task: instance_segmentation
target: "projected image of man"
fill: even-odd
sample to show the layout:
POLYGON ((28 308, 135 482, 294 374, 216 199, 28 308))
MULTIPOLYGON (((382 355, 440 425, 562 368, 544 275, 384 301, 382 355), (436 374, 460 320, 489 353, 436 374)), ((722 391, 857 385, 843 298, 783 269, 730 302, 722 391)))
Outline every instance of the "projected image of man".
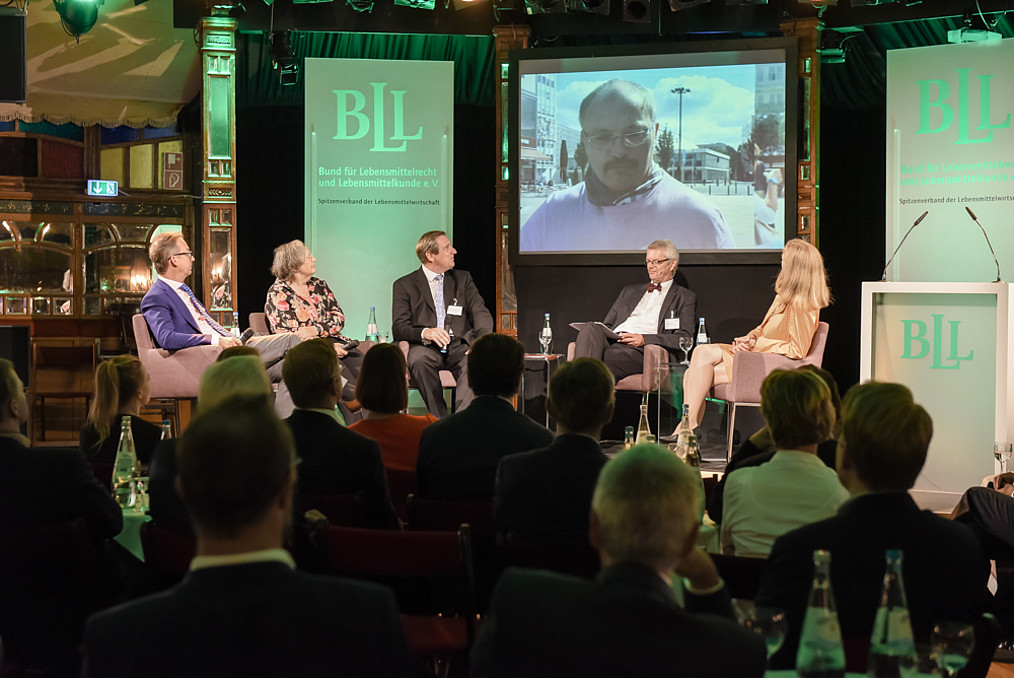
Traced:
POLYGON ((722 249, 735 247, 723 215, 710 200, 675 179, 655 162, 655 153, 658 130, 651 91, 633 82, 615 79, 602 84, 585 97, 580 106, 581 137, 588 160, 585 182, 553 194, 537 208, 521 230, 521 251, 642 250, 659 236, 669 239, 680 249, 722 249))

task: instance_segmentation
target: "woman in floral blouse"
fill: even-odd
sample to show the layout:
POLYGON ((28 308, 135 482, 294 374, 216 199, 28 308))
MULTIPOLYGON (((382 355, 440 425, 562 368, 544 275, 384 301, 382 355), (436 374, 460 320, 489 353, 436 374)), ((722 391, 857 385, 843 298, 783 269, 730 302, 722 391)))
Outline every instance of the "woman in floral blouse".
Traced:
POLYGON ((293 240, 276 248, 271 271, 277 278, 268 291, 265 306, 265 312, 271 333, 297 333, 303 341, 320 337, 331 339, 335 344, 334 348, 345 369, 343 373, 348 379, 342 399, 346 401, 354 400, 355 381, 358 376, 363 357, 358 350, 347 351, 340 345, 350 340, 342 334, 345 322, 345 316, 335 296, 325 281, 314 276, 316 269, 316 259, 301 240, 293 240))

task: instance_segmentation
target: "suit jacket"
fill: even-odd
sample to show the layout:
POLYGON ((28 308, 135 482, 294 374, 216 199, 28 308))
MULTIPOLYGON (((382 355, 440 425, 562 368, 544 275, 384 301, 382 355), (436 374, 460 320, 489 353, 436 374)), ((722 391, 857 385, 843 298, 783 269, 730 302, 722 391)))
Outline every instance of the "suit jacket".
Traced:
POLYGON ((149 502, 149 517, 157 526, 188 534, 193 533, 189 515, 175 488, 175 481, 177 473, 176 439, 167 439, 158 443, 153 452, 149 472, 148 498, 149 502))
POLYGON ((211 343, 210 336, 201 333, 190 311, 170 285, 160 278, 149 289, 142 300, 140 308, 158 346, 171 351, 198 345, 211 343))
POLYGON ((813 550, 824 549, 831 552, 830 577, 843 637, 870 638, 886 566, 885 551, 890 548, 903 550, 903 576, 912 626, 915 635, 929 637, 934 624, 941 621, 974 622, 987 609, 989 565, 974 534, 965 526, 919 509, 907 492, 861 494, 844 503, 836 516, 794 530, 777 539, 772 549, 755 602, 759 605, 785 609, 790 627, 784 646, 772 659, 772 668, 794 667, 800 631, 813 576, 813 550))
MULTIPOLYGON (((395 341, 407 341, 411 343, 422 343, 421 332, 427 328, 435 327, 437 322, 433 298, 425 275, 421 267, 411 273, 400 278, 394 282, 392 308, 392 333, 395 341)), ((451 269, 444 273, 444 300, 447 305, 451 305, 454 299, 464 308, 461 316, 446 315, 446 322, 454 332, 454 337, 469 346, 479 337, 493 331, 493 320, 469 273, 462 270, 451 269)))
POLYGON ((303 494, 334 494, 357 493, 357 513, 361 527, 382 528, 399 528, 390 495, 379 446, 377 442, 347 429, 326 414, 297 408, 285 421, 292 432, 301 462, 298 471, 297 504, 303 494))
MULTIPOLYGON (((657 324, 657 333, 643 335, 645 344, 658 344, 672 352, 678 350, 678 341, 680 336, 692 337, 695 331, 697 319, 697 301, 696 294, 688 289, 679 285, 674 281, 670 286, 662 305, 657 324), (680 330, 666 330, 664 320, 670 317, 670 312, 679 320, 680 330)), ((642 298, 645 292, 645 284, 632 284, 624 287, 608 312, 603 323, 613 329, 628 318, 642 298)))
POLYGON ((599 473, 607 460, 598 443, 589 436, 577 434, 561 434, 548 447, 506 456, 500 462, 497 473, 494 501, 494 517, 499 529, 527 540, 538 541, 544 540, 557 541, 561 539, 587 543, 591 500, 599 473))
POLYGON ((376 585, 331 577, 321 577, 295 571, 279 561, 207 568, 191 572, 180 584, 169 590, 97 614, 89 619, 85 634, 85 675, 106 678, 138 676, 174 678, 181 676, 217 678, 257 676, 409 676, 417 673, 399 624, 397 609, 391 591, 376 585))
POLYGON ((639 563, 622 563, 603 569, 593 581, 541 571, 507 569, 498 583, 488 615, 471 653, 471 675, 479 678, 580 676, 584 678, 610 677, 745 678, 764 676, 766 655, 763 638, 735 624, 728 594, 724 589, 705 598, 687 594, 687 609, 680 608, 670 588, 657 574, 639 563))
POLYGON ((72 521, 80 517, 84 517, 90 533, 98 541, 114 536, 121 531, 123 523, 122 511, 105 488, 95 477, 82 452, 76 449, 25 447, 19 440, 6 436, 0 436, 0 523, 13 524, 28 524, 72 521))
POLYGON ((503 456, 550 445, 553 439, 552 433, 523 414, 516 412, 508 402, 496 396, 478 396, 467 408, 433 423, 424 430, 420 439, 417 473, 417 489, 419 496, 426 498, 460 500, 492 500, 497 467, 503 456))

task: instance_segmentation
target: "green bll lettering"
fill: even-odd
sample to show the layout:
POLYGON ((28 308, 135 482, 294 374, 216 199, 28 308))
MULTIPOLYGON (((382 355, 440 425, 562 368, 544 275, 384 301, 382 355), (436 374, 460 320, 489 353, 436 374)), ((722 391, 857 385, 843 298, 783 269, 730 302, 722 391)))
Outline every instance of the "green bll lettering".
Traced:
POLYGON ((991 79, 995 76, 991 74, 977 76, 980 82, 980 124, 978 128, 980 130, 1005 129, 1010 127, 1011 115, 1009 111, 1003 123, 994 124, 990 124, 991 79))
POLYGON ((915 320, 902 320, 903 330, 904 349, 901 358, 906 359, 920 359, 924 357, 929 353, 930 347, 930 343, 925 337, 927 326, 923 321, 915 320), (913 354, 912 349, 913 342, 918 342, 920 347, 918 354, 913 354), (917 332, 913 332, 913 328, 917 328, 917 332))
POLYGON ((949 128, 953 121, 954 113, 952 107, 945 102, 949 95, 949 84, 944 80, 934 79, 916 81, 920 89, 920 126, 916 134, 933 134, 942 132, 949 128), (934 129, 930 129, 930 110, 934 107, 940 109, 942 117, 940 126, 934 129), (930 101, 931 85, 937 85, 939 95, 936 101, 930 101))
POLYGON ((407 90, 391 90, 394 106, 394 124, 395 130, 391 140, 421 140, 423 132, 422 126, 419 126, 416 133, 411 136, 406 136, 404 129, 405 118, 404 111, 404 97, 407 90))
POLYGON ((943 314, 931 314, 933 321, 933 360, 930 369, 957 369, 960 364, 944 365, 942 361, 942 332, 943 314))
POLYGON ((337 122, 334 140, 356 140, 362 138, 368 133, 370 125, 368 117, 362 111, 365 106, 365 96, 359 90, 332 90, 336 94, 337 102, 336 108, 337 114, 337 122), (349 117, 354 117, 358 122, 358 129, 355 135, 349 135, 345 120, 349 117), (345 104, 350 96, 353 102, 352 110, 346 109, 345 104))
POLYGON ((974 350, 970 350, 966 356, 958 356, 958 332, 961 321, 948 321, 950 328, 950 351, 948 359, 953 361, 972 360, 974 355, 974 350))

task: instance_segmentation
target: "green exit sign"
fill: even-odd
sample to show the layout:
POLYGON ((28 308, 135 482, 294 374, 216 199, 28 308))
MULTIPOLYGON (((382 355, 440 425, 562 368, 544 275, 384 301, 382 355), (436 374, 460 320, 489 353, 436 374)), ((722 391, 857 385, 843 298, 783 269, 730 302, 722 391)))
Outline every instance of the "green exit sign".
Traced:
POLYGON ((87 190, 87 194, 91 196, 101 196, 110 197, 118 195, 118 182, 109 180, 88 180, 87 190))

